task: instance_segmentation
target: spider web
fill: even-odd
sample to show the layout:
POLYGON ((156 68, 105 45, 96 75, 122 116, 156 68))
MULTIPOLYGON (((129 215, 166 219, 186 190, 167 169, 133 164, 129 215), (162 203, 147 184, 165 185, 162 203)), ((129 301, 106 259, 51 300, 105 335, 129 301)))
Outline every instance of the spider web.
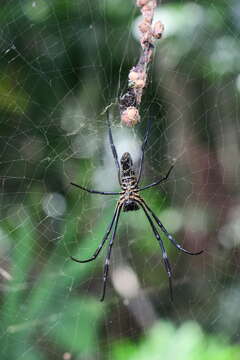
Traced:
MULTIPOLYGON (((157 354, 163 349, 167 342, 166 334, 180 341, 183 359, 196 359, 186 345, 193 334, 220 336, 239 343, 239 321, 238 308, 240 291, 238 255, 240 238, 239 233, 239 97, 240 86, 238 17, 240 9, 237 1, 221 1, 216 5, 203 1, 163 2, 155 14, 166 26, 164 37, 156 47, 148 85, 141 108, 142 122, 133 129, 120 126, 117 99, 126 87, 128 71, 137 61, 140 49, 137 38, 138 12, 133 1, 112 0, 62 1, 27 0, 23 2, 9 1, 3 5, 1 20, 1 98, 1 155, 0 160, 1 178, 0 263, 1 287, 1 358, 38 360, 45 359, 159 359, 158 355, 151 355, 151 339, 165 339, 157 354), (71 181, 93 189, 111 191, 118 190, 117 173, 108 140, 106 117, 101 111, 111 103, 110 116, 114 140, 120 158, 124 151, 130 152, 136 165, 139 161, 141 144, 150 117, 151 127, 145 159, 142 183, 149 184, 166 174, 174 157, 176 163, 169 180, 163 185, 143 192, 143 197, 177 241, 190 251, 205 249, 205 253, 195 258, 179 253, 162 235, 173 273, 174 303, 170 302, 167 275, 163 265, 161 251, 142 211, 122 214, 120 220, 112 256, 105 303, 101 303, 102 270, 106 253, 106 246, 94 263, 82 264, 73 263, 68 256, 84 259, 92 255, 103 237, 114 211, 117 197, 91 195, 69 186, 71 181), (179 340, 177 329, 182 329, 188 340, 179 340)), ((176 359, 177 345, 171 343, 164 353, 167 359, 176 359)), ((191 351, 199 349, 195 343, 191 351)))

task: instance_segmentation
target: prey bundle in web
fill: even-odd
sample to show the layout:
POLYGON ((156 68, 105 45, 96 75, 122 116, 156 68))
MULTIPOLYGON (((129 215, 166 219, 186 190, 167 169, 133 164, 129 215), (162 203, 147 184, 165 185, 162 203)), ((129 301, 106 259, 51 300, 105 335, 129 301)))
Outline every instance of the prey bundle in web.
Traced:
POLYGON ((164 30, 164 25, 159 21, 153 24, 154 9, 157 7, 157 0, 136 0, 136 4, 140 8, 143 18, 139 26, 140 35, 140 39, 142 50, 138 63, 130 71, 128 77, 128 85, 126 93, 120 97, 119 102, 121 120, 124 125, 133 126, 140 121, 139 107, 140 107, 143 91, 147 84, 147 77, 150 63, 153 55, 154 43, 156 39, 160 39, 164 30))

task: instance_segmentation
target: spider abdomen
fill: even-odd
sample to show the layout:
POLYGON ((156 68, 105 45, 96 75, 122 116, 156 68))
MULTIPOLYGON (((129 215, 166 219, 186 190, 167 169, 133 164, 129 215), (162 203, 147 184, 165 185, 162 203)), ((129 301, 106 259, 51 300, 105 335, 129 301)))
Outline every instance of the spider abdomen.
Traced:
POLYGON ((134 211, 139 210, 139 206, 138 205, 135 201, 131 200, 128 200, 124 202, 123 205, 123 211, 125 212, 130 211, 134 211))

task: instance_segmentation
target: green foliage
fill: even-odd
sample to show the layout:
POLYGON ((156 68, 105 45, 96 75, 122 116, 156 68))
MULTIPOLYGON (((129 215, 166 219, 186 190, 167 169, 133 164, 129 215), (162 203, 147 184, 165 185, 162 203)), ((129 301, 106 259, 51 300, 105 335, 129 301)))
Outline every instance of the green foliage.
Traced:
POLYGON ((208 77, 211 81, 215 80, 219 76, 228 76, 231 74, 235 74, 240 71, 239 58, 240 54, 239 39, 236 35, 235 29, 236 25, 235 21, 229 23, 229 32, 226 36, 226 18, 231 17, 233 13, 238 12, 236 3, 231 13, 230 9, 226 3, 210 4, 203 1, 199 2, 183 2, 163 5, 158 11, 158 16, 166 24, 166 31, 164 34, 163 41, 159 45, 161 52, 167 52, 170 59, 170 64, 175 67, 180 62, 184 60, 184 68, 187 70, 192 58, 197 57, 196 65, 192 64, 194 67, 194 73, 199 76, 208 77), (204 46, 199 47, 199 44, 204 44, 204 46))
MULTIPOLYGON (((92 299, 89 297, 79 297, 67 302, 66 306, 57 325, 50 334, 50 338, 53 338, 56 345, 63 349, 69 349, 70 352, 74 354, 85 355, 90 355, 98 350, 99 346, 98 341, 99 328, 103 307, 101 303, 96 299, 92 299)), ((48 327, 46 327, 46 331, 48 331, 48 327)))
MULTIPOLYGON (((73 213, 66 221, 66 229, 64 241, 61 243, 64 247, 59 246, 48 259, 42 270, 37 272, 33 279, 29 281, 30 272, 34 269, 36 262, 36 226, 29 216, 12 232, 13 250, 11 275, 13 279, 6 288, 3 300, 1 322, 1 348, 4 353, 8 353, 10 358, 14 359, 31 349, 29 359, 43 359, 34 351, 36 338, 46 336, 57 344, 61 352, 70 351, 74 354, 92 354, 98 347, 98 329, 104 306, 99 300, 79 295, 69 297, 69 292, 76 283, 85 280, 91 270, 91 266, 81 266, 69 260, 67 254, 65 246, 76 235, 72 219, 73 213), (62 262, 65 263, 64 268, 62 262), (32 280, 33 284, 31 289, 32 280)), ((93 241, 92 236, 87 236, 81 240, 81 246, 87 246, 90 251, 95 249, 99 240, 97 236, 93 241)), ((97 235, 101 238, 105 231, 105 223, 101 221, 96 228, 97 235)), ((108 219, 111 214, 112 208, 105 214, 108 219)), ((80 256, 77 251, 75 256, 80 256)))
POLYGON ((175 327, 170 323, 162 321, 160 323, 155 325, 144 338, 135 343, 133 343, 128 340, 115 344, 114 349, 114 360, 157 360, 161 359, 168 360, 237 360, 239 359, 240 346, 229 345, 226 339, 220 338, 216 336, 208 335, 204 333, 197 323, 193 322, 186 322, 178 328, 175 327))

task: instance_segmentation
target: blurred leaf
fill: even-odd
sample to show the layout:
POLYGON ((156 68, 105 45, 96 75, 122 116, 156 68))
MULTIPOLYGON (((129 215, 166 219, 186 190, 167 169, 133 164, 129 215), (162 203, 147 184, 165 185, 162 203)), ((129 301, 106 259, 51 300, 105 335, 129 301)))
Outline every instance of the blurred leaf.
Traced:
POLYGON ((125 342, 115 344, 113 353, 115 360, 150 360, 158 360, 160 359, 169 360, 238 360, 239 356, 240 346, 230 346, 225 339, 222 339, 204 334, 198 324, 194 322, 187 322, 176 329, 169 323, 162 321, 150 330, 148 335, 140 341, 137 345, 129 342, 127 339, 125 342))
POLYGON ((113 351, 113 358, 116 360, 122 360, 131 359, 134 355, 136 352, 136 345, 127 340, 119 342, 116 344, 115 345, 113 351))
POLYGON ((33 262, 35 257, 34 250, 36 250, 34 247, 35 231, 34 227, 29 218, 25 216, 28 214, 24 214, 23 222, 11 233, 13 242, 13 246, 10 270, 10 274, 12 278, 7 284, 7 290, 6 288, 2 310, 1 321, 4 326, 3 328, 4 332, 4 342, 6 339, 6 343, 2 342, 2 347, 6 346, 9 357, 13 350, 13 354, 17 354, 19 348, 19 355, 23 350, 25 342, 23 340, 23 332, 18 330, 25 327, 25 316, 26 316, 24 304, 24 299, 26 290, 28 287, 28 283, 27 279, 33 262))
POLYGON ((35 231, 33 226, 29 218, 25 218, 22 224, 16 228, 16 230, 12 233, 13 245, 13 254, 11 260, 11 267, 10 274, 12 278, 7 285, 8 285, 8 290, 5 294, 3 312, 8 319, 8 323, 11 323, 18 313, 19 305, 22 301, 23 293, 27 286, 27 279, 30 268, 32 264, 32 259, 34 259, 34 239, 35 231))
POLYGON ((107 0, 105 1, 100 3, 110 20, 113 21, 118 24, 123 25, 127 20, 131 14, 132 7, 132 3, 131 2, 127 2, 120 0, 107 0))
POLYGON ((54 331, 49 334, 60 347, 64 350, 78 355, 95 353, 98 349, 98 332, 101 318, 103 314, 103 305, 98 301, 89 297, 84 299, 77 299, 77 298, 70 300, 61 317, 60 323, 54 328, 54 331))
MULTIPOLYGON (((48 261, 39 277, 37 282, 29 297, 29 316, 33 318, 50 311, 52 307, 56 310, 56 299, 64 300, 63 294, 70 288, 72 288, 73 284, 82 280, 88 275, 92 268, 91 264, 77 264, 70 259, 65 246, 74 238, 76 232, 75 215, 71 214, 71 216, 66 220, 64 238, 62 242, 62 246, 58 247, 48 261), (50 275, 56 272, 56 275, 50 275)), ((82 249, 87 248, 89 253, 92 254, 97 247, 101 238, 104 236, 107 225, 112 217, 113 209, 109 209, 102 214, 103 222, 102 218, 96 226, 94 233, 97 235, 93 238, 91 233, 83 239, 81 240, 79 248, 74 255, 77 258, 85 257, 84 256, 82 249)))
MULTIPOLYGON (((15 80, 10 78, 10 77, 7 78, 5 73, 4 79, 1 75, 0 82, 0 108, 3 110, 10 112, 19 114, 23 114, 27 109, 27 107, 29 103, 27 97, 27 96, 24 91, 24 89, 19 86, 19 82, 15 84, 15 80)), ((20 79, 17 80, 20 81, 20 79)))
POLYGON ((47 1, 41 0, 34 1, 32 0, 28 0, 23 3, 23 11, 30 21, 37 22, 43 21, 46 20, 50 10, 50 6, 49 6, 47 1))

